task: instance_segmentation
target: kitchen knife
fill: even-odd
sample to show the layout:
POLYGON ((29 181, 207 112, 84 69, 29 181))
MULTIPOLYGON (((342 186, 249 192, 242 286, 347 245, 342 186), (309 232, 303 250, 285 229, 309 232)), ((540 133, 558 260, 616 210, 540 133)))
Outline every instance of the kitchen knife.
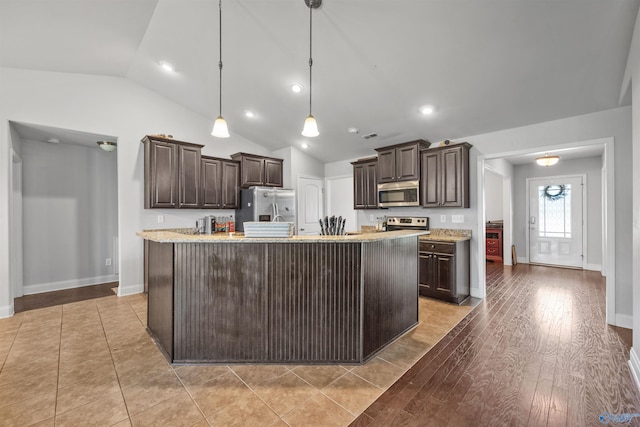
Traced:
POLYGON ((325 235, 325 233, 322 219, 319 219, 320 226, 321 230, 321 235, 325 235))
POLYGON ((345 217, 342 221, 342 225, 340 233, 340 235, 344 235, 345 233, 344 229, 345 227, 346 219, 345 217))

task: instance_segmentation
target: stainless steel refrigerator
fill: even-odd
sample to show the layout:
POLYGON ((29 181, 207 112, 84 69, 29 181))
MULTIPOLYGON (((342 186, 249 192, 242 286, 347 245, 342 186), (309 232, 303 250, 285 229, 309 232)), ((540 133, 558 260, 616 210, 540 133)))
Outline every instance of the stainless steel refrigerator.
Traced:
POLYGON ((240 191, 240 208, 236 210, 236 229, 239 231, 244 231, 243 223, 246 221, 263 221, 290 222, 294 223, 294 234, 296 234, 296 207, 295 190, 269 187, 251 187, 240 191))

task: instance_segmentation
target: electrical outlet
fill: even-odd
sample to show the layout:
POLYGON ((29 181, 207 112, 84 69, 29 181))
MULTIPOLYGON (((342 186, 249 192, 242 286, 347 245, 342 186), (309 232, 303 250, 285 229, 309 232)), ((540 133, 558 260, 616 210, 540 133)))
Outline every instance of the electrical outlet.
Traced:
POLYGON ((446 221, 446 215, 440 215, 440 221, 441 223, 445 223, 446 221))
POLYGON ((157 218, 157 223, 164 223, 164 215, 158 215, 157 218))
POLYGON ((110 258, 106 258, 105 262, 105 266, 111 266, 112 264, 112 259, 110 258))
POLYGON ((464 221, 464 215, 452 215, 452 223, 463 223, 464 221))

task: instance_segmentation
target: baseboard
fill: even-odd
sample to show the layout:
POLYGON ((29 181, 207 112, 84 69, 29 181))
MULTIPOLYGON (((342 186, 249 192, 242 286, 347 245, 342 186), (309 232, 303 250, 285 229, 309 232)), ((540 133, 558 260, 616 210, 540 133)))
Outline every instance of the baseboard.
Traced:
POLYGON ((27 285, 23 287, 23 294, 28 295, 41 293, 60 290, 69 289, 105 283, 114 282, 119 280, 119 275, 108 275, 106 276, 102 276, 87 278, 64 281, 45 283, 33 285, 27 285))
POLYGON ((630 355, 629 364, 634 382, 638 390, 640 390, 640 362, 633 346, 630 351, 630 355))
POLYGON ((633 329, 633 318, 631 315, 617 314, 616 313, 615 318, 616 326, 629 329, 633 329))
POLYGON ((529 262, 528 258, 524 257, 517 257, 517 262, 520 264, 528 264, 529 262))
POLYGON ((587 263, 584 268, 586 270, 592 271, 596 271, 600 272, 602 269, 602 268, 601 264, 593 264, 587 263))
POLYGON ((124 286, 120 285, 118 288, 118 296, 120 297, 129 295, 138 294, 144 292, 144 284, 136 284, 138 285, 124 286))
POLYGON ((12 317, 14 314, 14 307, 13 302, 12 304, 5 306, 0 306, 0 318, 5 318, 12 317))

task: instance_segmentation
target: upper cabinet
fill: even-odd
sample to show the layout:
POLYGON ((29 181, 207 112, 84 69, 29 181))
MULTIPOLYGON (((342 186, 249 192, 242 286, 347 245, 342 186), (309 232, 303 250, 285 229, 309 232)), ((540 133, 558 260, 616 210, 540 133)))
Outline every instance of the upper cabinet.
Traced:
POLYGON ((469 152, 471 145, 467 143, 459 143, 457 144, 429 149, 421 151, 421 178, 420 178, 422 206, 426 208, 439 207, 454 207, 469 208, 469 152))
POLYGON ((201 156, 201 204, 202 208, 215 209, 236 209, 239 205, 238 201, 239 187, 240 163, 236 161, 206 156, 201 156))
POLYGON ((231 155, 232 159, 240 162, 240 177, 240 187, 245 188, 253 186, 258 186, 283 187, 283 160, 281 159, 267 157, 245 153, 237 153, 231 155))
POLYGON ((354 181, 354 209, 377 209, 377 176, 378 158, 369 158, 350 163, 353 165, 354 181))
POLYGON ((144 144, 145 196, 144 204, 145 208, 200 208, 200 153, 203 146, 161 137, 146 136, 141 140, 144 144))
POLYGON ((378 183, 383 183, 403 181, 410 181, 420 179, 420 150, 427 149, 430 145, 429 141, 419 140, 409 142, 385 147, 377 148, 378 156, 378 166, 377 170, 378 176, 378 183))

